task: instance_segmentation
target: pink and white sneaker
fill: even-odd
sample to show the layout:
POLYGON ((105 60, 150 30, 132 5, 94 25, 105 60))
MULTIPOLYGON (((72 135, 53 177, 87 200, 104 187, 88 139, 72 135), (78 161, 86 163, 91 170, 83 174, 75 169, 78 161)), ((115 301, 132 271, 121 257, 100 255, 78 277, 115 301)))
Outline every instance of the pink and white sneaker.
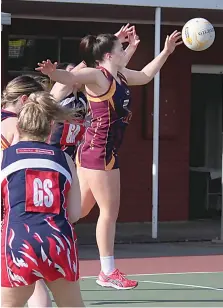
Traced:
POLYGON ((106 275, 101 271, 96 282, 99 285, 105 287, 110 287, 121 290, 123 289, 128 290, 137 287, 138 283, 137 281, 127 279, 123 273, 122 273, 117 269, 115 269, 111 274, 107 275, 106 275))

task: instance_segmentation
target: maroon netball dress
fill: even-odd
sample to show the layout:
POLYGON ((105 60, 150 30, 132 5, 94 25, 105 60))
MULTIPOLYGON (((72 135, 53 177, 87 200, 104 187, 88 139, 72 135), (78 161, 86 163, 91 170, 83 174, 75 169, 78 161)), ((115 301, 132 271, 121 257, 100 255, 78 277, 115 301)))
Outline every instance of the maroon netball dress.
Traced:
POLYGON ((90 169, 101 170, 110 170, 119 168, 118 155, 118 151, 122 143, 124 133, 131 119, 132 115, 131 111, 129 110, 130 104, 130 92, 125 77, 120 73, 117 74, 121 82, 120 84, 104 67, 98 67, 103 73, 110 83, 110 87, 106 93, 100 96, 93 96, 88 94, 87 96, 89 104, 91 117, 91 126, 86 129, 83 140, 78 149, 76 159, 77 166, 79 166, 90 169))

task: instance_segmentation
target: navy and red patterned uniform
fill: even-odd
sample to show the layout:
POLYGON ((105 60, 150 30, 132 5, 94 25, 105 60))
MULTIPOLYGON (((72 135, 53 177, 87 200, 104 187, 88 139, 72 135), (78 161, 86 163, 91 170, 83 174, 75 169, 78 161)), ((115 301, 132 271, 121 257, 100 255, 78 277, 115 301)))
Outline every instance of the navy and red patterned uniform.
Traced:
POLYGON ((109 90, 103 95, 95 97, 88 94, 87 96, 89 104, 91 119, 91 126, 86 129, 83 141, 79 147, 78 146, 76 161, 77 165, 86 168, 98 170, 110 170, 119 168, 118 157, 118 151, 121 145, 126 127, 127 127, 132 117, 132 113, 129 109, 130 105, 130 94, 125 77, 120 73, 117 74, 121 82, 120 84, 104 67, 98 67, 104 74, 107 79, 109 80, 110 84, 109 90))
MULTIPOLYGON (((15 117, 17 117, 17 114, 14 113, 3 109, 1 109, 1 122, 8 118, 15 117)), ((3 150, 9 147, 10 146, 10 142, 1 134, 1 149, 3 150)))
MULTIPOLYGON (((14 113, 3 109, 1 109, 1 122, 8 118, 15 117, 17 117, 17 114, 14 113)), ((4 150, 8 148, 11 144, 1 133, 1 150, 4 150)), ((2 206, 1 211, 1 220, 3 219, 4 215, 4 210, 2 206)))
POLYGON ((79 277, 79 269, 76 242, 76 236, 67 216, 67 202, 68 194, 72 181, 72 175, 64 153, 59 149, 45 143, 39 142, 22 141, 14 145, 3 151, 2 169, 1 176, 1 188, 5 211, 5 216, 3 222, 2 238, 1 261, 1 283, 3 287, 13 287, 29 285, 42 278, 49 282, 61 278, 71 281, 76 281, 79 277))
POLYGON ((85 132, 85 119, 87 112, 88 108, 88 104, 86 96, 81 92, 77 92, 76 97, 72 92, 68 97, 61 101, 61 105, 67 108, 76 110, 80 120, 76 120, 73 124, 66 122, 57 124, 51 136, 50 140, 50 144, 55 146, 66 152, 74 160, 76 153, 77 146, 82 142, 83 136, 85 132))

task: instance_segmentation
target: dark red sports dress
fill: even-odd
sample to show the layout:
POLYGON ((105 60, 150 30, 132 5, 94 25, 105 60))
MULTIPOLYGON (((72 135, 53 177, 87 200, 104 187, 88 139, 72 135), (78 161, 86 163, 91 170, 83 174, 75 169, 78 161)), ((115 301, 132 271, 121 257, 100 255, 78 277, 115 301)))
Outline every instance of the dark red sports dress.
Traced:
POLYGON ((104 74, 107 79, 109 80, 110 84, 109 90, 103 95, 95 97, 91 95, 87 95, 90 109, 91 121, 91 126, 87 128, 82 142, 77 151, 76 164, 81 167, 98 170, 110 170, 119 168, 118 157, 118 151, 122 142, 125 130, 131 120, 132 114, 129 109, 130 105, 130 92, 125 77, 119 72, 118 76, 121 81, 121 85, 105 68, 98 67, 104 74))

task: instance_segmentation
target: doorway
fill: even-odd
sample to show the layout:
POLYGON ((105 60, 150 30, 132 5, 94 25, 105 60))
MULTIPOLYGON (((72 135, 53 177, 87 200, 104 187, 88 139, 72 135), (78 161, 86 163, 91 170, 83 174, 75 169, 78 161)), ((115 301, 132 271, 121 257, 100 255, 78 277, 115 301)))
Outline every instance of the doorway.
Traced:
POLYGON ((190 198, 189 215, 190 219, 215 218, 219 218, 221 213, 222 195, 221 181, 222 169, 222 115, 223 93, 223 76, 221 73, 221 67, 205 66, 196 66, 192 68, 191 91, 191 112, 190 135, 190 198))

